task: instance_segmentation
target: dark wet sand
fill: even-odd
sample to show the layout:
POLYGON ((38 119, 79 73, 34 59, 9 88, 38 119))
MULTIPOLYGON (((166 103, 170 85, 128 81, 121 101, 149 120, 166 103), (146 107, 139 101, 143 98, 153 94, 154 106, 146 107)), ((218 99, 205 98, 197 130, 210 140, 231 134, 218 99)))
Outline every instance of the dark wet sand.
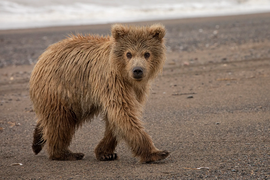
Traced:
MULTIPOLYGON (((117 149, 120 160, 111 162, 100 162, 96 160, 93 151, 104 133, 104 123, 98 119, 84 125, 76 134, 71 146, 72 151, 82 152, 86 155, 83 160, 66 162, 48 160, 45 150, 35 157, 31 149, 32 134, 36 121, 28 93, 28 83, 31 71, 39 55, 45 50, 47 46, 64 38, 69 34, 79 33, 84 34, 90 33, 106 35, 110 33, 110 25, 98 25, 0 31, 0 179, 128 179, 242 179, 270 179, 270 30, 270 13, 262 14, 158 21, 166 26, 167 54, 167 60, 162 74, 155 80, 143 117, 147 132, 151 135, 156 146, 161 149, 165 149, 172 152, 170 157, 163 161, 152 164, 138 164, 125 143, 121 143, 117 149), (23 163, 17 166, 13 163, 23 163)), ((146 25, 157 22, 140 22, 131 24, 146 25)))

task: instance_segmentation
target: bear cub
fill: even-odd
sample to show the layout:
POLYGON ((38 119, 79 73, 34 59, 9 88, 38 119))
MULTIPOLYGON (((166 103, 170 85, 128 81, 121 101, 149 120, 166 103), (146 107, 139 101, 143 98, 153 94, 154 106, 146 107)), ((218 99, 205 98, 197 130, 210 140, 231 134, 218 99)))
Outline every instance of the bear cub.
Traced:
POLYGON ((131 149, 135 157, 139 158, 140 162, 151 162, 165 159, 169 154, 169 152, 160 150, 155 147, 150 137, 145 131, 140 120, 142 114, 143 106, 149 93, 150 83, 162 69, 163 64, 165 60, 165 46, 164 42, 165 30, 164 26, 157 24, 146 27, 125 26, 117 24, 112 26, 111 32, 112 36, 105 37, 89 35, 85 36, 79 35, 74 35, 50 46, 47 49, 40 57, 32 72, 30 80, 30 96, 38 119, 36 127, 34 131, 34 138, 32 148, 35 154, 39 153, 45 145, 50 159, 55 160, 79 160, 84 157, 84 153, 75 153, 69 150, 69 146, 76 130, 85 122, 100 114, 103 118, 106 124, 104 136, 95 149, 96 158, 102 161, 118 159, 115 149, 120 140, 124 140, 131 149))

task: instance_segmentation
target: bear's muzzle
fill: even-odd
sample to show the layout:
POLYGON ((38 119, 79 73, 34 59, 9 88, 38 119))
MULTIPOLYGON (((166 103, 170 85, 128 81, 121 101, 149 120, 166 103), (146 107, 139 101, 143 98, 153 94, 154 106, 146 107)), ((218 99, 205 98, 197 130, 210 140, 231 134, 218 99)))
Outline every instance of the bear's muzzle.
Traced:
POLYGON ((139 67, 135 67, 134 69, 133 67, 133 78, 135 78, 137 80, 141 80, 143 77, 143 68, 139 67))

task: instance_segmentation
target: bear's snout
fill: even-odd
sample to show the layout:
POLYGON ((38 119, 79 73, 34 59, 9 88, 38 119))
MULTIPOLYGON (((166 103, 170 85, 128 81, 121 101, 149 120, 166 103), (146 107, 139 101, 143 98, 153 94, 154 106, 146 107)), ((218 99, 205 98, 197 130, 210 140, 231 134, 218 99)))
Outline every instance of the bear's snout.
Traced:
POLYGON ((134 69, 133 67, 133 78, 135 78, 137 80, 141 80, 143 76, 143 68, 139 67, 135 67, 134 69))

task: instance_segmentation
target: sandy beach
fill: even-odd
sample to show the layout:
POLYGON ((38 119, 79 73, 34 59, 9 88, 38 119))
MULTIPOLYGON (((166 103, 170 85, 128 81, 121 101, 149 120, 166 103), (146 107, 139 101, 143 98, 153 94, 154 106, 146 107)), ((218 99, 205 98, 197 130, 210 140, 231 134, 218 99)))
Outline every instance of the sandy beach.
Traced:
POLYGON ((140 164, 132 155, 125 143, 121 143, 117 149, 120 160, 109 162, 100 162, 95 159, 94 149, 103 135, 105 124, 98 118, 94 119, 91 123, 87 123, 77 131, 71 146, 71 150, 85 153, 85 159, 78 161, 50 161, 44 149, 39 155, 35 156, 31 148, 33 130, 36 124, 36 120, 29 97, 29 89, 28 85, 30 74, 40 54, 50 45, 66 37, 70 34, 90 34, 110 35, 110 24, 102 25, 55 27, 35 29, 11 30, 0 30, 0 179, 270 179, 270 30, 270 13, 257 14, 185 19, 146 22, 128 23, 138 25, 149 25, 155 23, 163 23, 167 30, 166 38, 167 58, 163 72, 153 83, 152 90, 145 108, 143 119, 147 131, 152 137, 157 148, 169 150, 172 154, 165 160, 150 164, 140 164))

